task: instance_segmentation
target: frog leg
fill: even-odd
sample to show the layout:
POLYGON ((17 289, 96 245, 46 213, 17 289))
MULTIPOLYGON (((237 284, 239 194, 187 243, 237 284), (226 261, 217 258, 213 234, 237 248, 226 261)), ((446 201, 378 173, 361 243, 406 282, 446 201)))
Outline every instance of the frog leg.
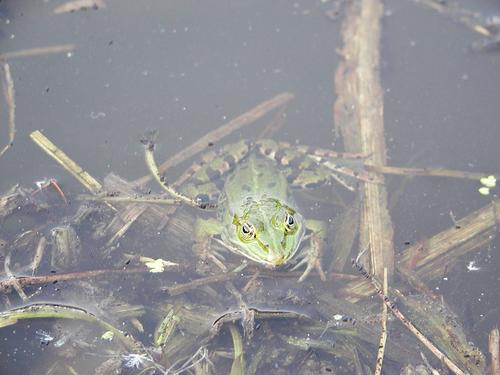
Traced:
POLYGON ((288 181, 292 187, 303 189, 312 189, 327 184, 332 180, 334 180, 341 185, 347 190, 352 191, 356 191, 356 181, 334 173, 326 167, 321 166, 317 166, 314 168, 292 171, 287 177, 288 181))
MULTIPOLYGON (((194 241, 192 248, 198 259, 204 259, 211 258, 217 263, 216 258, 212 256, 209 251, 209 242, 212 237, 221 233, 223 228, 222 222, 214 218, 205 218, 197 217, 194 224, 194 241)), ((199 180, 193 180, 189 183, 183 185, 181 190, 184 194, 198 198, 203 196, 206 199, 212 202, 216 202, 219 191, 215 183, 210 181, 202 184, 199 180)))
POLYGON ((244 158, 248 155, 251 150, 251 144, 246 141, 241 141, 223 146, 219 151, 212 151, 202 156, 201 162, 192 165, 188 170, 191 174, 190 181, 195 184, 206 183, 210 181, 214 182, 232 170, 244 158))
POLYGON ((309 246, 301 253, 303 254, 302 258, 291 270, 295 270, 300 267, 306 265, 305 269, 298 281, 301 282, 306 279, 312 270, 316 269, 322 281, 326 281, 326 277, 321 265, 323 250, 325 245, 325 241, 327 226, 323 221, 315 220, 306 220, 306 227, 311 233, 309 236, 309 246))
POLYGON ((178 179, 173 185, 175 187, 186 196, 193 197, 198 204, 211 204, 215 205, 218 196, 223 187, 224 182, 222 177, 233 169, 241 160, 247 156, 251 149, 251 144, 246 141, 238 141, 238 142, 226 145, 217 151, 212 150, 202 155, 201 160, 192 164, 178 179))
POLYGON ((372 182, 378 182, 373 175, 364 169, 364 163, 367 157, 360 154, 340 153, 324 149, 314 149, 310 147, 299 145, 294 146, 284 142, 278 142, 264 138, 256 143, 256 149, 264 156, 273 160, 281 165, 292 169, 292 180, 296 178, 293 174, 297 175, 302 171, 309 170, 309 175, 316 174, 316 177, 321 174, 320 178, 313 178, 313 182, 308 182, 308 179, 303 179, 296 185, 310 188, 305 184, 323 184, 333 179, 350 191, 354 191, 357 181, 372 182))
POLYGON ((330 158, 339 159, 364 160, 371 155, 366 154, 362 153, 357 153, 341 152, 330 149, 315 147, 304 145, 299 144, 293 145, 287 142, 270 140, 271 139, 261 139, 256 142, 256 146, 262 149, 263 148, 271 146, 277 150, 294 149, 298 154, 305 155, 315 155, 318 157, 330 158))
POLYGON ((218 220, 214 218, 210 218, 206 219, 202 218, 197 218, 195 222, 194 240, 193 249, 199 259, 213 258, 216 264, 220 263, 212 257, 209 253, 209 241, 213 236, 221 234, 223 227, 222 223, 218 220))

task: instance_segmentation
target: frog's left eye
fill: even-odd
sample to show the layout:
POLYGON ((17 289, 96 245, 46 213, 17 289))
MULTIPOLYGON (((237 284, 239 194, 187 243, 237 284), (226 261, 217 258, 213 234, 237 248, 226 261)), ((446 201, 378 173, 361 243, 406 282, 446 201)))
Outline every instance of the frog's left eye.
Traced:
POLYGON ((284 224, 285 230, 287 234, 294 234, 297 229, 297 225, 295 217, 292 214, 288 213, 285 216, 284 224))

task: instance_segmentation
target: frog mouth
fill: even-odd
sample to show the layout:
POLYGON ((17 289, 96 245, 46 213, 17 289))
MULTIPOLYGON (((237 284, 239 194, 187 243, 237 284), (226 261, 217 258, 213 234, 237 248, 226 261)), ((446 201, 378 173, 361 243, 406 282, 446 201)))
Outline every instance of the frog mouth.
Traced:
POLYGON ((282 255, 274 259, 270 263, 272 266, 277 267, 282 266, 285 262, 286 264, 287 258, 284 256, 282 255))
MULTIPOLYGON (((269 245, 264 243, 258 238, 255 239, 255 240, 263 252, 269 256, 270 253, 278 253, 279 255, 272 258, 273 259, 262 260, 264 259, 258 260, 258 261, 262 263, 263 262, 272 267, 277 267, 281 266, 286 263, 289 258, 283 254, 283 251, 270 251, 270 247, 269 245)), ((285 246, 285 242, 286 236, 284 236, 280 246, 284 247, 285 246)))
MULTIPOLYGON (((265 259, 249 253, 241 249, 237 246, 231 245, 225 242, 218 238, 214 237, 212 239, 230 251, 238 255, 240 255, 258 263, 263 264, 271 268, 278 267, 283 265, 287 262, 288 258, 282 254, 278 256, 271 259, 265 259)), ((269 255, 269 246, 265 245, 262 241, 259 240, 259 247, 269 255)))

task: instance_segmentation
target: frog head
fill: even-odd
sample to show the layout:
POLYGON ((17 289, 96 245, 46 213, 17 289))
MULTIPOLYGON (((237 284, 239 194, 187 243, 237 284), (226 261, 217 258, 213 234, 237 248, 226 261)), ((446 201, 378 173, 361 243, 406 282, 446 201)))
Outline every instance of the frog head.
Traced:
POLYGON ((305 231, 304 218, 297 212, 277 199, 264 196, 258 200, 249 198, 242 204, 242 215, 234 214, 232 223, 235 236, 231 236, 233 245, 238 248, 238 252, 242 255, 257 262, 273 267, 282 265, 292 258, 298 249, 305 231))

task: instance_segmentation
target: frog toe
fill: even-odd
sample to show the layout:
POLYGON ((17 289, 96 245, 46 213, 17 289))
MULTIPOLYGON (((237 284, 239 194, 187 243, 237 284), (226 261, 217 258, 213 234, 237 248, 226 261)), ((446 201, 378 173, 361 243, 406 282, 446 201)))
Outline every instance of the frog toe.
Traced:
POLYGON ((308 254, 297 263, 291 270, 296 270, 306 264, 306 268, 298 280, 300 282, 304 281, 309 275, 311 271, 316 270, 321 280, 323 281, 327 280, 321 264, 321 258, 316 252, 309 248, 308 254))

